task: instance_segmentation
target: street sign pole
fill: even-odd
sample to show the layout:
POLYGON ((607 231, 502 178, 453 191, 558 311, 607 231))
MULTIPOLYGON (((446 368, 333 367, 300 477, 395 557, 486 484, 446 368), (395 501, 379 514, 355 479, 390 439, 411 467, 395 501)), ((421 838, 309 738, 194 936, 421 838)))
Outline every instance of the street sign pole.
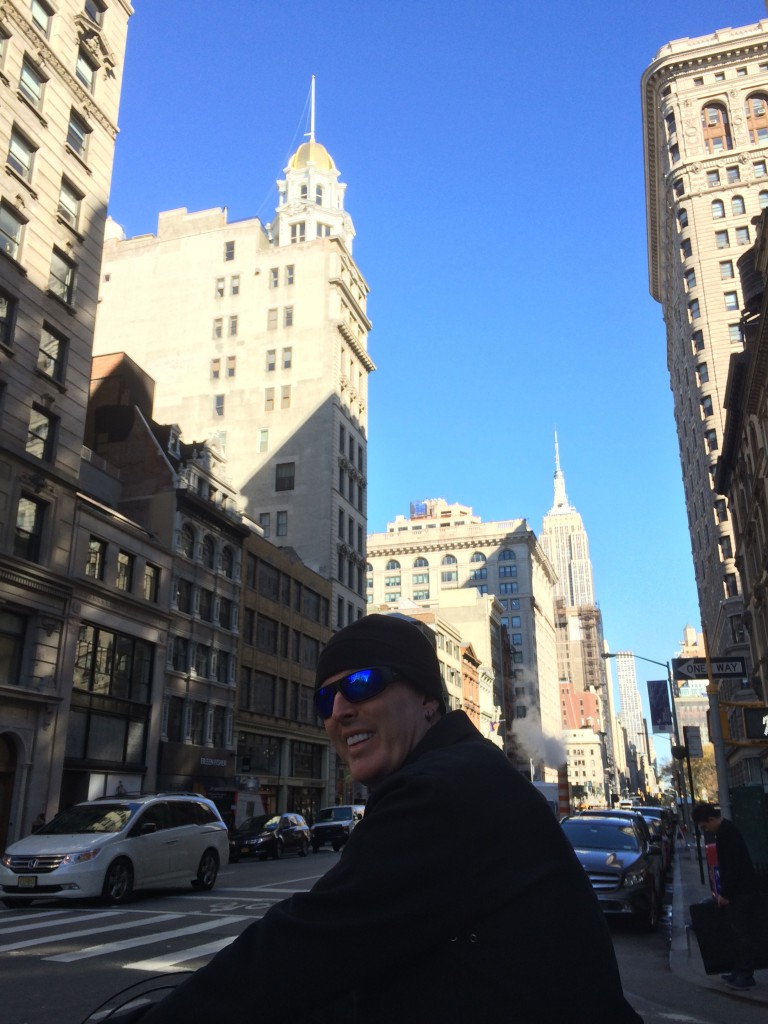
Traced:
POLYGON ((730 797, 727 772, 727 762, 720 718, 719 699, 719 683, 714 682, 709 654, 707 632, 705 627, 703 631, 704 650, 707 668, 707 694, 709 701, 710 714, 709 731, 714 750, 714 755, 718 788, 719 806, 723 817, 730 818, 731 814, 730 797))

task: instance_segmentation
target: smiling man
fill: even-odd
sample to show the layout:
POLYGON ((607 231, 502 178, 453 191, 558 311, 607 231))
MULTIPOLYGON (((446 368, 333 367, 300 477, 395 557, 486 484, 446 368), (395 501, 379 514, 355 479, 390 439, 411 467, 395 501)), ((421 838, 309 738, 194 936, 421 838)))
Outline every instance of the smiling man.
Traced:
POLYGON ((286 987, 314 1024, 478 1024, 509 1018, 517 1024, 643 1024, 623 995, 611 939, 585 873, 545 801, 459 709, 446 713, 440 668, 429 629, 398 615, 369 615, 335 634, 319 657, 314 706, 353 779, 370 790, 365 816, 353 831, 337 863, 308 891, 281 902, 142 1019, 148 1024, 212 1024, 219 1021, 280 1012, 286 987))

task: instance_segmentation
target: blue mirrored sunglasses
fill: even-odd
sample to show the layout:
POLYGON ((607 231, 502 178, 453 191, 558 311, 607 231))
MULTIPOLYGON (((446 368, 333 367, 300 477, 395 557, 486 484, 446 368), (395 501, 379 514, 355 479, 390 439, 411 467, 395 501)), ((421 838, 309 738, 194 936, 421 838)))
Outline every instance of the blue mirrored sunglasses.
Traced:
POLYGON ((381 693, 390 683, 403 678, 401 673, 391 667, 373 667, 358 670, 316 690, 314 694, 314 703, 318 716, 325 720, 332 716, 336 693, 340 692, 346 700, 353 704, 363 702, 381 693))

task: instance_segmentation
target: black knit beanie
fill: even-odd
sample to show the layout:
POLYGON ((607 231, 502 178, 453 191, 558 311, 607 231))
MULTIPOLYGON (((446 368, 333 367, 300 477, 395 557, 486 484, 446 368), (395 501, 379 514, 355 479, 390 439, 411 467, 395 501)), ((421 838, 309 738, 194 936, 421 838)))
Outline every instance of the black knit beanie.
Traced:
POLYGON ((372 667, 390 667, 402 672, 403 678, 417 690, 437 700, 442 714, 447 711, 442 680, 434 642, 430 637, 431 631, 416 620, 393 613, 368 615, 347 626, 332 636, 319 658, 316 674, 315 689, 320 688, 327 679, 343 671, 372 667))

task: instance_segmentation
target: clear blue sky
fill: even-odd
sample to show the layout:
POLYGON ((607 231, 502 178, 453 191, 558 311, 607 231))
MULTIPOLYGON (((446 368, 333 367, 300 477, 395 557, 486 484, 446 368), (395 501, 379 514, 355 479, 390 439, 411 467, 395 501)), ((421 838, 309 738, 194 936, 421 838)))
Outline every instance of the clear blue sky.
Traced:
MULTIPOLYGON (((470 505, 486 521, 523 516, 538 535, 553 497, 553 434, 556 427, 569 498, 585 520, 608 644, 663 661, 675 655, 685 624, 699 625, 660 308, 648 294, 640 91, 641 73, 666 41, 756 22, 767 15, 763 0, 579 0, 476 0, 282 0, 135 0, 127 52, 110 213, 132 235, 154 231, 159 210, 228 206, 230 219, 274 217, 277 178, 306 130, 310 75, 317 75, 317 138, 327 146, 348 186, 346 204, 357 228, 354 255, 371 288, 369 352, 379 368, 371 379, 369 409, 369 530, 380 531, 415 499, 437 496, 470 505)), ((637 662, 641 693, 658 672, 637 662)))

